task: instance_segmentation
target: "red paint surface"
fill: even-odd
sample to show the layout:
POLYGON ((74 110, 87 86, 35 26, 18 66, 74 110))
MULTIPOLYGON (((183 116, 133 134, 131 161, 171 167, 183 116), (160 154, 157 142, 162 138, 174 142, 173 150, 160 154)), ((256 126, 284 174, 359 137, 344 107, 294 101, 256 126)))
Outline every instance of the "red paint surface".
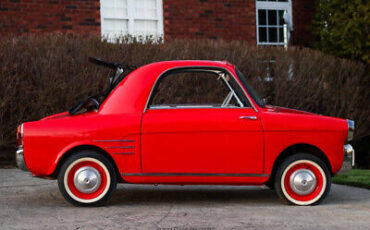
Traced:
POLYGON ((142 130, 142 164, 144 173, 165 172, 174 173, 178 172, 191 173, 263 173, 263 140, 262 127, 259 120, 248 120, 240 119, 240 116, 248 116, 252 115, 257 116, 257 113, 251 108, 229 109, 214 109, 175 109, 149 110, 143 115, 142 130))
POLYGON ((157 78, 165 71, 173 68, 206 66, 223 68, 236 76, 234 66, 225 62, 203 61, 171 61, 156 63, 144 66, 131 73, 111 94, 101 106, 99 111, 73 116, 64 113, 51 116, 38 121, 24 123, 24 149, 26 164, 33 174, 40 176, 51 175, 64 154, 75 146, 88 145, 100 148, 112 157, 120 173, 135 173, 135 176, 123 176, 124 180, 131 183, 208 184, 262 184, 267 180, 277 157, 290 146, 298 144, 307 144, 317 147, 328 157, 333 174, 339 170, 344 158, 343 147, 347 134, 347 124, 345 120, 282 108, 278 111, 273 107, 260 108, 253 102, 255 108, 223 109, 181 109, 145 110, 148 97, 157 78), (136 176, 141 173, 199 173, 244 174, 260 174, 255 176, 136 176), (122 138, 133 142, 96 142, 100 140, 122 140, 122 138), (239 116, 256 116, 258 120, 241 120, 239 116), (133 146, 129 149, 109 148, 109 147, 133 146), (116 154, 119 152, 132 152, 133 154, 116 154))

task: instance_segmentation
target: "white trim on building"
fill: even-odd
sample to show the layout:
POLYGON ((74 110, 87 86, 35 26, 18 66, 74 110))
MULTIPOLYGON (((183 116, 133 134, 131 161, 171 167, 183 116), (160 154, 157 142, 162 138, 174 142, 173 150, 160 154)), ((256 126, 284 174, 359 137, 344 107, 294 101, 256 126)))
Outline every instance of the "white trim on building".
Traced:
POLYGON ((163 19, 162 0, 100 0, 101 10, 101 33, 103 38, 107 38, 108 40, 113 41, 121 36, 128 36, 144 38, 149 37, 156 39, 163 37, 163 19))
POLYGON ((284 45, 284 25, 282 17, 285 11, 292 21, 292 4, 291 0, 256 0, 256 23, 257 45, 284 45))

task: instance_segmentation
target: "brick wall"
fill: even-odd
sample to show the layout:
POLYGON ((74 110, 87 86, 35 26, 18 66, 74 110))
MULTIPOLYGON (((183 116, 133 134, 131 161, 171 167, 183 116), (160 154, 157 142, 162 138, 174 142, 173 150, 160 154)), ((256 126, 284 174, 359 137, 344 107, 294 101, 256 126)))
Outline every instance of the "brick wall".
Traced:
POLYGON ((255 0, 189 0, 185 1, 171 0, 163 0, 163 6, 164 28, 165 39, 182 38, 205 39, 245 40, 253 42, 255 45, 256 39, 256 28, 255 5, 255 0))
POLYGON ((81 33, 94 33, 100 35, 100 0, 0 0, 0 35, 4 35, 12 33, 17 34, 27 33, 50 32, 54 31, 63 32, 73 31, 81 33))
MULTIPOLYGON (((250 42, 256 45, 256 29, 255 0, 163 0, 163 7, 164 29, 165 39, 181 38, 204 39, 245 40, 250 42)), ((0 35, 4 35, 12 33, 18 34, 27 33, 50 32, 54 31, 63 32, 68 32, 72 31, 82 33, 92 33, 100 35, 100 0, 0 0, 0 35)), ((304 46, 308 45, 312 38, 310 31, 310 27, 314 12, 314 5, 312 0, 292 0, 294 30, 292 36, 292 44, 304 46)))
POLYGON ((292 2, 293 20, 294 26, 294 30, 292 34, 292 44, 295 45, 302 46, 306 46, 312 41, 313 37, 311 32, 311 26, 315 10, 314 0, 293 0, 292 2))

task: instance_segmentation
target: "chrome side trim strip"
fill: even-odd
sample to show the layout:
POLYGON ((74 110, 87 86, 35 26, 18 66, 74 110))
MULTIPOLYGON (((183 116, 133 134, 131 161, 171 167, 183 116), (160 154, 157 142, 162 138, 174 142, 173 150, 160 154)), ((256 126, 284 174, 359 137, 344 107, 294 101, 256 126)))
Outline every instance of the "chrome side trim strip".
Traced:
POLYGON ((105 147, 103 148, 110 149, 133 149, 136 147, 132 146, 107 146, 109 147, 105 147))
POLYGON ((131 155, 136 153, 133 152, 117 152, 112 154, 121 155, 131 155))
POLYGON ((132 142, 136 141, 132 139, 129 139, 125 140, 93 140, 93 142, 132 142))
POLYGON ((229 177, 267 177, 270 175, 268 174, 252 174, 246 173, 248 174, 240 173, 195 173, 121 173, 122 176, 208 176, 229 177))

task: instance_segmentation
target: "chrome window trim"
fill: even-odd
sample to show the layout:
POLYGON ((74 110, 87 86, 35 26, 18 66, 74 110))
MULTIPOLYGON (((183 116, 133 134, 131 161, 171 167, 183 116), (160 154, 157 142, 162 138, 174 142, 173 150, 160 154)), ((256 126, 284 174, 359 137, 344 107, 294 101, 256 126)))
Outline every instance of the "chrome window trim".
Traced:
MULTIPOLYGON (((223 80, 229 89, 231 93, 232 97, 231 95, 228 99, 225 107, 227 107, 228 103, 229 103, 233 96, 235 97, 240 107, 243 108, 245 107, 239 98, 236 94, 234 90, 227 80, 226 79, 224 75, 226 74, 222 73, 221 72, 220 76, 223 80)), ((221 106, 222 108, 222 105, 221 106)))
POLYGON ((159 106, 151 106, 148 108, 153 110, 168 109, 207 109, 205 108, 212 109, 235 109, 250 108, 248 107, 230 106, 224 107, 220 106, 216 106, 200 105, 187 105, 169 106, 165 106, 161 105, 159 106))
MULTIPOLYGON (((144 108, 143 113, 145 113, 147 109, 150 109, 149 104, 150 99, 153 95, 154 89, 158 83, 159 80, 166 74, 171 71, 184 69, 184 70, 188 69, 189 70, 193 69, 196 70, 202 70, 206 71, 211 72, 218 69, 229 74, 236 82, 247 99, 252 108, 254 109, 257 114, 259 112, 258 111, 253 102, 244 88, 240 83, 235 75, 233 74, 228 70, 222 67, 214 66, 184 66, 180 67, 176 67, 168 69, 159 74, 153 85, 144 108)), ((229 108, 227 107, 211 107, 216 109, 221 108, 229 108)), ((249 106, 245 106, 241 108, 250 108, 249 106)), ((171 108, 162 108, 165 109, 174 109, 173 107, 171 108)), ((242 107, 237 107, 240 108, 242 107)))
POLYGON ((173 106, 167 105, 159 105, 157 106, 150 106, 149 109, 166 109, 175 108, 173 106))
POLYGON ((231 100, 233 95, 232 92, 229 92, 229 93, 226 97, 221 105, 221 107, 227 107, 225 106, 229 104, 231 100))

